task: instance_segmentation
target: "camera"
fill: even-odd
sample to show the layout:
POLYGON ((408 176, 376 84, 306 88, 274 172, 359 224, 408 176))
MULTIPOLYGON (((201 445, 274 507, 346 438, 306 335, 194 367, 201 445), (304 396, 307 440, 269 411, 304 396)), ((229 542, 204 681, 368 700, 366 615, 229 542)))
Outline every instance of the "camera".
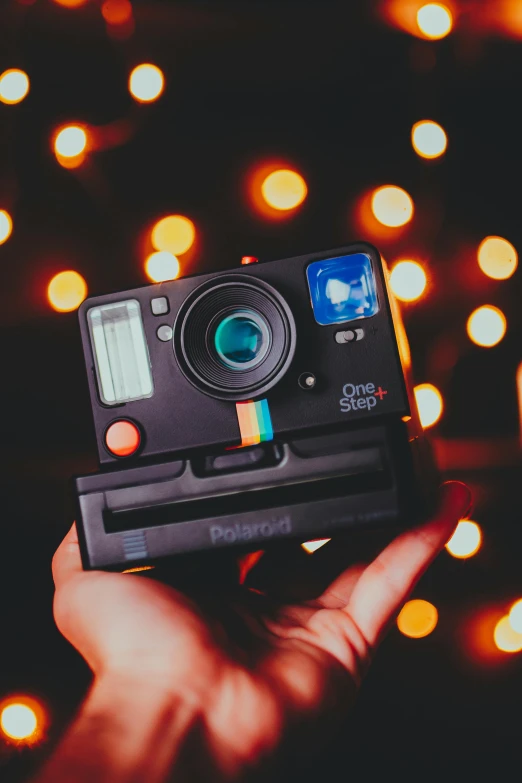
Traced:
POLYGON ((86 300, 78 312, 101 470, 72 479, 83 568, 125 570, 150 564, 163 557, 233 546, 242 551, 264 548, 284 539, 304 541, 363 527, 408 526, 420 521, 431 512, 438 482, 429 444, 422 430, 412 392, 409 351, 398 308, 388 288, 386 268, 377 250, 366 242, 334 249, 275 261, 240 265, 230 270, 192 276, 86 300))

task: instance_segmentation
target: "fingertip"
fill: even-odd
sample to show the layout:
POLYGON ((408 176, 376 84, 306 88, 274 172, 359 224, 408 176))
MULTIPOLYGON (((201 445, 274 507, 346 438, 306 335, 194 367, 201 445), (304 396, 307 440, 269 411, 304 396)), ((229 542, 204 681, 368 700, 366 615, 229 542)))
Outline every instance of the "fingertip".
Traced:
POLYGON ((440 507, 440 512, 442 516, 453 518, 457 522, 466 517, 470 514, 473 506, 473 497, 470 489, 464 482, 457 480, 451 480, 443 483, 440 490, 441 494, 440 507))

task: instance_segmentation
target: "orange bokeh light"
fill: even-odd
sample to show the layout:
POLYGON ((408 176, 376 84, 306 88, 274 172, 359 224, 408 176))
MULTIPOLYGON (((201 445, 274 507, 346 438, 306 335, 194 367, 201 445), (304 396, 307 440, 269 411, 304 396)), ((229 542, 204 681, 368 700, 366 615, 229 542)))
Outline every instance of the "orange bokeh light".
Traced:
POLYGON ((501 652, 514 653, 522 651, 522 633, 519 633, 512 628, 508 614, 499 620, 496 625, 494 631, 494 640, 497 647, 501 652))
POLYGON ((72 169, 78 167, 85 161, 89 146, 90 137, 85 125, 73 124, 60 127, 53 135, 52 144, 57 161, 64 167, 72 169))
POLYGON ((130 21, 132 17, 132 7, 129 0, 106 0, 102 4, 101 9, 101 13, 107 24, 114 25, 123 25, 130 21))
POLYGON ((19 69, 13 68, 5 71, 0 75, 0 102, 10 105, 16 104, 22 101, 28 94, 30 86, 29 78, 25 72, 19 69))
POLYGON ((413 125, 411 135, 412 145, 416 153, 421 157, 428 159, 434 159, 440 157, 445 153, 447 146, 447 136, 443 128, 436 122, 429 120, 422 120, 413 125))
POLYGON ((0 245, 7 241, 12 234, 13 224, 11 216, 6 210, 0 208, 0 245))
POLYGON ((0 702, 0 733, 6 740, 20 745, 24 744, 33 745, 42 739, 48 720, 44 707, 37 699, 23 694, 11 696, 0 702))
POLYGON ((167 216, 159 220, 154 226, 151 233, 151 241, 154 248, 159 251, 167 251, 177 256, 186 253, 192 246, 194 242, 196 234, 194 223, 188 218, 182 215, 175 214, 167 216))
POLYGON ((87 286, 83 277, 77 272, 73 270, 68 270, 59 273, 54 276, 49 284, 47 292, 49 302, 52 308, 59 312, 69 312, 77 309, 80 305, 87 295, 87 286))
POLYGON ((294 209, 303 203, 307 195, 307 186, 302 176, 295 171, 288 169, 280 169, 270 173, 263 181, 261 187, 262 196, 269 206, 275 209, 285 211, 294 209))
POLYGON ((473 342, 482 347, 492 347, 498 344, 503 338, 506 332, 507 326, 507 321, 502 311, 498 308, 492 305, 484 305, 473 311, 469 317, 467 323, 467 329, 468 335, 473 342))
POLYGON ((148 256, 145 262, 145 270, 147 275, 152 282, 161 282, 175 279, 179 276, 180 270, 180 265, 178 259, 171 253, 167 251, 160 251, 152 253, 148 256))
POLYGON ((477 253, 478 264, 481 269, 488 277, 499 280, 507 279, 513 275, 517 268, 518 264, 518 254, 514 246, 507 240, 501 237, 495 236, 488 236, 480 243, 477 253))
POLYGON ((418 410, 420 420, 423 428, 428 428, 435 425, 439 420, 443 412, 443 399, 439 390, 433 385, 429 383, 424 383, 414 387, 414 394, 418 410))
POLYGON ((403 607, 397 618, 397 625, 401 633, 411 638, 422 638, 432 633, 436 626, 438 621, 438 613, 436 607, 428 601, 421 599, 414 599, 407 602, 403 607))
POLYGON ((458 523, 457 527, 452 536, 445 546, 446 550, 455 558, 465 559, 471 557, 479 551, 482 541, 482 535, 481 530, 478 524, 470 520, 463 520, 458 523))
POLYGON ((392 228, 402 227, 412 219, 414 210, 413 202, 409 194, 402 188, 392 185, 385 185, 374 190, 371 199, 371 205, 372 211, 376 219, 385 226, 392 228))
POLYGON ((158 66, 150 63, 142 63, 134 68, 130 74, 128 84, 129 91, 134 99, 138 102, 143 103, 149 103, 158 99, 163 92, 165 83, 164 74, 158 66))
POLYGON ((446 36, 451 32, 453 25, 453 17, 449 8, 444 4, 436 2, 424 4, 418 11, 416 17, 419 30, 423 34, 428 38, 434 40, 438 40, 446 36))
POLYGON ((69 8, 74 8, 79 7, 86 4, 89 0, 53 0, 58 5, 69 8))
POLYGON ((402 301, 407 302, 412 302, 418 300, 423 294, 426 288, 427 282, 426 274, 421 264, 411 260, 401 260, 394 265, 390 275, 390 287, 396 297, 402 301))

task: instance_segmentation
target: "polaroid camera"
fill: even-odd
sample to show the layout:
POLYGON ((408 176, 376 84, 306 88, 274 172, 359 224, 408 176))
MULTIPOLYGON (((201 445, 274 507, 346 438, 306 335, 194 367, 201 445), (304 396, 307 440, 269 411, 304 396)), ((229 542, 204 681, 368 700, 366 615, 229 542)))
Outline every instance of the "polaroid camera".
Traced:
POLYGON ((392 296, 387 291, 386 272, 378 252, 370 245, 359 243, 338 249, 184 278, 85 300, 79 316, 101 471, 73 479, 83 568, 125 570, 177 554, 228 547, 259 550, 283 538, 304 541, 362 527, 408 526, 426 517, 433 505, 437 479, 429 447, 420 425, 409 378, 409 355, 404 330, 392 296))

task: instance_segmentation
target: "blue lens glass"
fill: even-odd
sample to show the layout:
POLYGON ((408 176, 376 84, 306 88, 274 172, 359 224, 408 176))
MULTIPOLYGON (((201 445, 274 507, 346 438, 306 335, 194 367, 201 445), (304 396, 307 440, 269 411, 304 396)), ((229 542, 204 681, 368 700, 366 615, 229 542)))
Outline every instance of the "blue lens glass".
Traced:
POLYGON ((347 322, 375 315, 379 309, 375 279, 370 258, 362 252, 341 257, 322 260, 311 263, 307 268, 307 277, 315 319, 321 325, 347 322))
POLYGON ((239 370, 249 369, 259 364, 265 357, 270 346, 270 335, 269 328, 264 318, 258 313, 249 309, 238 309, 224 317, 218 324, 214 336, 214 347, 221 362, 230 369, 239 370))

